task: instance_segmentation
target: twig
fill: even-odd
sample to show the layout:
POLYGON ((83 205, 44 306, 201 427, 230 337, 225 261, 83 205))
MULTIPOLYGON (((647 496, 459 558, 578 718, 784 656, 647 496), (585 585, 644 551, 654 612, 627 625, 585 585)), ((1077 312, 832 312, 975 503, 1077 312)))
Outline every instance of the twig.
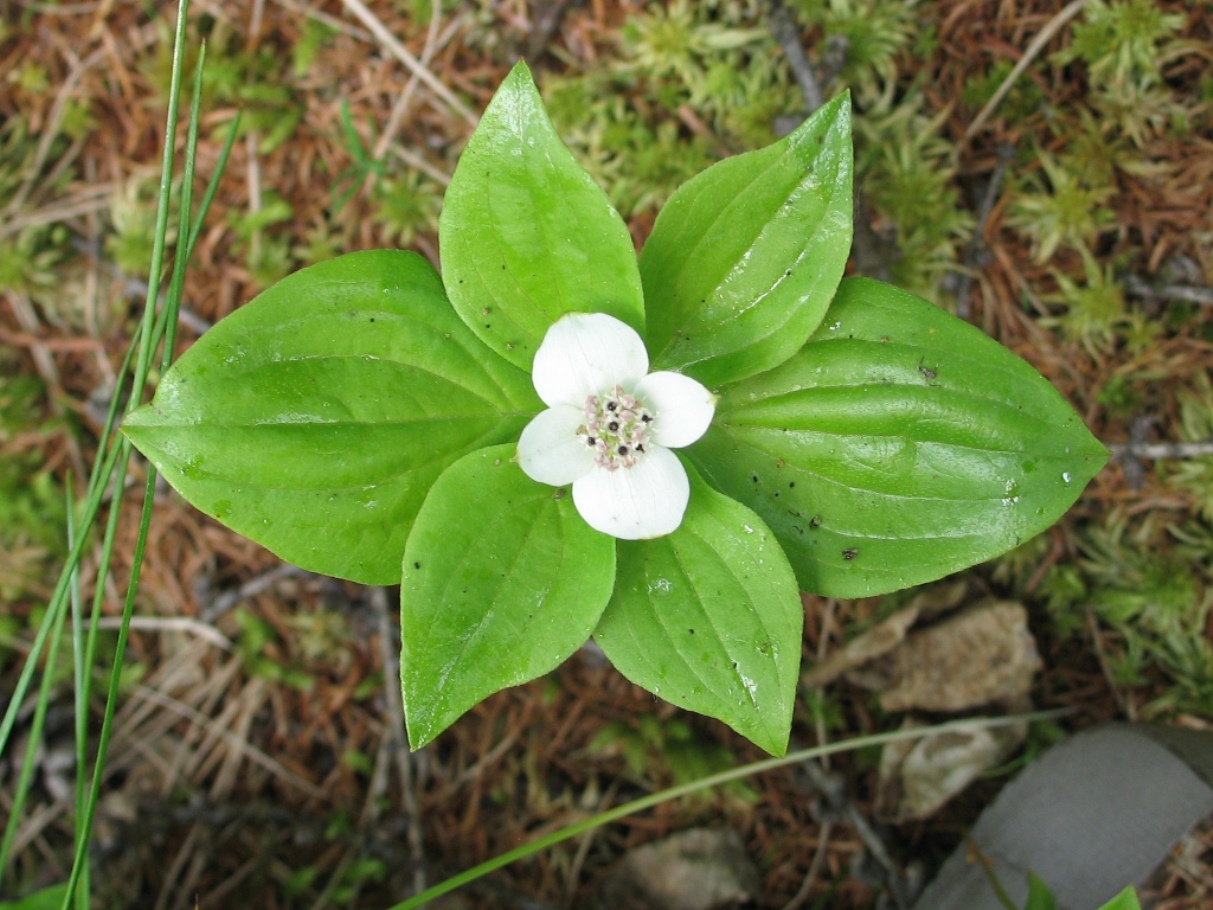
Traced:
POLYGON ((1187 442, 1143 443, 1109 443, 1107 447, 1117 459, 1133 458, 1154 460, 1175 458, 1180 459, 1213 456, 1213 439, 1187 442))
POLYGON ((1213 306, 1213 288, 1175 284, 1155 288, 1136 275, 1126 275, 1123 280, 1125 288, 1131 295, 1153 301, 1177 300, 1207 306, 1213 306))
POLYGON ((414 56, 401 43, 366 6, 361 0, 342 0, 343 5, 366 26, 380 43, 457 113, 474 126, 478 123, 478 116, 465 104, 440 80, 414 56))
POLYGON ((782 0, 769 0, 768 18, 771 31, 784 52, 794 76, 800 88, 810 115, 823 105, 823 94, 804 49, 799 29, 792 13, 784 4, 782 0))
POLYGON ((809 777, 814 787, 821 793, 833 815, 839 818, 845 818, 863 842, 869 853, 885 871, 884 877, 894 901, 899 910, 907 910, 910 904, 905 874, 891 856, 883 841, 861 812, 853 804, 842 785, 833 777, 823 770, 816 761, 805 761, 801 766, 809 777))
POLYGON ((104 351, 104 344, 97 338, 43 338, 28 332, 10 332, 0 327, 0 342, 14 347, 38 347, 55 353, 74 353, 104 351))
MULTIPOLYGON (((74 65, 57 94, 41 133, 41 137, 33 159, 23 175, 23 181, 1 214, 0 218, 16 213, 24 204, 38 184, 41 171, 50 154, 72 94, 86 72, 104 57, 104 51, 98 50, 74 65)), ((54 184, 42 183, 47 186, 54 184)))
MULTIPOLYGON (((397 133, 409 108, 418 80, 417 74, 413 72, 394 105, 381 135, 371 156, 376 160, 382 159, 397 133)), ((441 20, 441 0, 431 0, 430 22, 420 61, 427 68, 439 48, 437 42, 441 20)))
POLYGON ((401 785, 403 805, 407 820, 406 835, 412 861, 414 894, 419 894, 426 889, 426 870, 420 810, 414 789, 412 757, 405 739, 403 726, 404 710, 400 686, 400 669, 396 650, 392 644, 397 634, 389 616, 386 588, 376 587, 370 589, 370 603, 378 622, 384 676, 387 681, 385 688, 385 728, 395 755, 401 785))
POLYGON ((566 910, 573 908, 576 894, 578 880, 589 852, 598 835, 599 829, 594 829, 586 833, 578 847, 570 867, 567 886, 563 905, 566 910))
POLYGON ((1014 146, 1008 143, 1001 143, 998 148, 998 160, 995 168, 990 177, 979 206, 977 222, 965 255, 956 290, 956 314, 959 318, 968 320, 970 313, 970 303, 969 296, 973 280, 973 271, 977 266, 978 260, 985 247, 984 232, 990 215, 999 193, 1006 169, 1014 154, 1014 146))
POLYGON ((826 821, 821 825, 818 844, 809 868, 801 885, 797 892, 789 902, 781 910, 796 910, 805 904, 819 876, 826 857, 834 823, 826 821))
POLYGON ((203 608, 201 619, 206 622, 211 622, 234 607, 237 603, 262 593, 284 578, 308 575, 305 571, 293 565, 284 563, 249 580, 234 591, 228 591, 215 598, 211 604, 203 608))
POLYGON ((264 15, 265 0, 252 0, 249 23, 246 38, 246 47, 251 48, 255 47, 259 39, 263 21, 264 15))
POLYGON ((372 42, 373 36, 364 30, 350 24, 339 17, 328 14, 310 5, 302 5, 292 0, 278 0, 279 4, 295 13, 306 16, 331 28, 335 31, 361 41, 372 42))
POLYGON ((451 175, 442 170, 418 154, 400 145, 394 145, 390 151, 407 164, 425 174, 444 187, 449 186, 451 181, 451 175))
MULTIPOLYGON (((262 198, 260 182, 260 172, 258 154, 259 137, 256 130, 250 129, 245 137, 247 157, 247 180, 250 218, 255 222, 255 216, 262 210, 262 198)), ((262 230, 257 228, 250 233, 247 261, 256 262, 260 261, 262 230)))
POLYGON ((232 730, 227 729, 188 705, 140 684, 133 692, 135 697, 167 709, 205 729, 236 748, 240 756, 262 767, 276 777, 316 799, 327 801, 329 794, 284 766, 232 730))
POLYGON ((555 2, 531 4, 540 8, 531 29, 527 45, 527 57, 533 61, 538 59, 546 50, 548 44, 560 25, 568 10, 573 7, 582 5, 585 0, 555 0, 555 2))
POLYGON ((1116 683, 1103 645, 1098 622, 1092 609, 1088 606, 1085 610, 1085 617, 1088 633, 1090 634, 1099 665, 1106 682, 1122 714, 1130 721, 1136 721, 1135 712, 1132 705, 1126 702, 1120 687, 1116 683))
MULTIPOLYGON (((41 343, 36 341, 28 348, 38 373, 50 392, 49 402, 52 412, 59 417, 65 416, 67 412, 62 402, 66 395, 61 384, 59 371, 48 349, 41 343)), ((41 327, 31 300, 25 292, 9 291, 7 298, 18 324, 25 333, 36 338, 41 327)), ((73 470, 78 478, 88 476, 83 457, 75 437, 69 433, 66 437, 67 451, 73 470)))
MULTIPOLYGON (((0 227, 0 240, 12 235, 26 228, 56 223, 83 215, 88 215, 103 211, 110 207, 110 200, 105 198, 87 198, 79 201, 69 200, 45 206, 37 210, 17 215, 0 227)), ((82 195, 90 196, 94 193, 90 192, 82 195)))
POLYGON ((985 877, 998 902, 1007 910, 1016 910, 1016 905, 1010 898, 996 874, 993 860, 982 852, 970 835, 966 834, 966 859, 970 862, 974 862, 979 866, 985 877))
POLYGON ((1031 64, 1056 33, 1078 14, 1085 7, 1086 0, 1073 0, 1047 23, 1029 44, 1021 58, 965 132, 964 138, 967 142, 979 131, 1022 74, 1031 64))
MULTIPOLYGON (((137 616, 130 619, 129 627, 133 630, 164 632, 186 632, 197 636, 225 650, 231 650, 232 642, 214 627, 196 619, 188 617, 171 617, 137 616)), ((120 628, 122 621, 121 617, 101 617, 98 622, 98 627, 102 629, 115 629, 120 628)))

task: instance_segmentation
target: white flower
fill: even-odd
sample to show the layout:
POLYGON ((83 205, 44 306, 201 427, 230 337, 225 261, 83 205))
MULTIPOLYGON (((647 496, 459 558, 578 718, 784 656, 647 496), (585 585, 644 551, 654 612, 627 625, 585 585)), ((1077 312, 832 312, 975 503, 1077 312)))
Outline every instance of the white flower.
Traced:
POLYGON ((647 539, 671 533, 680 525, 689 499, 689 483, 685 469, 670 449, 690 445, 705 433, 714 414, 715 398, 701 383, 675 372, 648 373, 648 356, 640 336, 622 321, 604 314, 569 314, 560 318, 548 331, 535 356, 532 377, 538 395, 550 408, 536 416, 523 431, 516 452, 521 469, 535 481, 559 486, 572 483, 574 506, 591 527, 622 539, 647 539))

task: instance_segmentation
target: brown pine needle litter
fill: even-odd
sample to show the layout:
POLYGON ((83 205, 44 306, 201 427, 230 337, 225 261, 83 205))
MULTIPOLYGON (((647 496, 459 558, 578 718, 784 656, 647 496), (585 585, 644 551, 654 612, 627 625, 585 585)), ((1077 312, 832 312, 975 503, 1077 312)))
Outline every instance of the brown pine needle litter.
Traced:
MULTIPOLYGON (((1213 721, 1213 667, 1182 661, 1149 618, 1164 607, 1196 616, 1186 635, 1212 649, 1213 408, 1213 20, 1174 0, 1107 0, 1065 7, 1042 0, 865 0, 820 4, 782 3, 827 98, 846 84, 856 88, 862 211, 854 262, 902 276, 1030 361, 1062 391, 1117 456, 1058 527, 1005 558, 965 573, 972 592, 1024 601, 1045 664, 1032 694, 1037 707, 1074 707, 1067 730, 1126 716, 1208 729, 1213 721), (1132 6, 1136 52, 1108 51, 1117 29, 1091 15, 1132 6), (951 193, 948 211, 914 211, 934 185, 951 193), (954 217, 955 228, 931 236, 919 221, 954 217), (905 152, 897 164, 881 158, 880 138, 905 152)), ((653 701, 586 649, 548 678, 489 698, 421 754, 404 750, 396 677, 395 596, 293 569, 167 494, 158 499, 91 861, 101 906, 169 909, 382 907, 529 839, 661 787, 761 756, 722 726, 653 701)), ((237 108, 246 122, 202 235, 185 293, 179 349, 289 270, 348 251, 404 245, 437 262, 436 220, 442 191, 480 111, 515 58, 526 53, 545 94, 588 98, 580 127, 555 116, 577 153, 636 194, 618 200, 639 246, 649 231, 666 180, 651 160, 741 152, 805 107, 761 0, 659 5, 635 0, 325 0, 197 1, 190 34, 209 43, 198 179, 207 180, 237 108), (710 46, 677 47, 682 14, 703 34, 758 29, 749 71, 722 74, 710 46), (687 57, 734 96, 715 106, 660 66, 663 54, 687 57), (643 43, 657 22, 670 41, 643 43)), ((58 557, 49 527, 64 484, 84 476, 143 289, 168 76, 169 7, 89 0, 83 3, 0 3, 0 500, 0 533, 0 695, 11 692, 58 557)), ((821 811, 812 777, 796 769, 752 779, 745 786, 658 808, 517 864, 465 890, 442 907, 586 907, 610 865, 631 848, 698 824, 734 827, 762 872, 760 906, 872 907, 883 880, 855 873, 866 844, 855 826, 821 811)), ((70 691, 54 701, 36 784, 7 879, 29 885, 62 880, 70 863, 73 780, 70 691)), ((983 779, 929 820, 882 827, 873 820, 876 757, 851 754, 829 768, 894 865, 939 863, 1007 777, 983 779)), ((801 697, 793 745, 894 728, 870 693, 842 681, 801 697)), ((1181 843, 1146 892, 1158 909, 1195 910, 1213 902, 1213 829, 1206 824, 1181 843)), ((852 603, 806 596, 805 660, 830 653, 908 600, 895 595, 852 603)), ((139 516, 126 499, 107 614, 117 615, 139 516)), ((20 744, 0 761, 0 815, 10 802, 20 744)))

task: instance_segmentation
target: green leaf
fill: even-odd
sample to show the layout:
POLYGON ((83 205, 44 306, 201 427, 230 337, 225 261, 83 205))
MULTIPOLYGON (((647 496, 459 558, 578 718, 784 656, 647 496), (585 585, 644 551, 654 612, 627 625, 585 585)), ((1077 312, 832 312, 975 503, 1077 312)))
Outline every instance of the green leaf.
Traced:
POLYGON ((401 598, 401 676, 408 734, 413 749, 424 746, 480 700, 504 688, 526 682, 554 669, 588 639, 609 599, 615 576, 614 539, 591 529, 577 513, 567 488, 555 488, 530 480, 512 459, 516 448, 511 443, 471 453, 448 468, 436 482, 421 509, 405 549, 401 598))
POLYGON ((469 327, 490 347, 527 371, 548 327, 566 312, 600 312, 615 316, 641 332, 644 324, 644 303, 633 243, 627 228, 602 191, 583 170, 555 132, 525 64, 520 61, 502 83, 463 152, 446 194, 439 229, 442 270, 452 304, 469 327))
POLYGON ((0 901, 0 910, 57 910, 62 904, 67 894, 68 887, 66 883, 53 885, 15 901, 0 901))
POLYGON ((1141 910, 1141 906, 1134 888, 1130 885, 1109 901, 1100 907, 1099 910, 1141 910))
POLYGON ((527 376, 486 349, 452 312, 435 271, 420 256, 396 250, 350 254, 290 275, 214 327, 178 360, 161 382, 152 402, 128 416, 122 430, 183 496, 201 510, 303 568, 375 585, 399 582, 400 559, 414 517, 436 476, 465 453, 514 438, 540 406, 527 376))
POLYGON ((845 280, 822 326, 805 347, 782 367, 725 388, 712 429, 687 452, 713 486, 755 509, 779 536, 804 590, 837 597, 864 597, 926 582, 1000 554, 1044 530, 1067 510, 1108 457, 1059 393, 1029 365, 974 328, 920 298, 870 279, 845 280))
POLYGON ((639 259, 648 311, 648 342, 655 368, 682 371, 712 387, 770 369, 797 352, 821 321, 844 271, 852 236, 852 157, 849 95, 842 94, 820 109, 792 134, 767 148, 720 161, 688 182, 675 193, 660 214, 639 259))
POLYGON ((1048 886, 1034 873, 1028 872, 1029 891, 1024 910, 1056 910, 1056 901, 1048 886))
POLYGON ((689 506, 681 526, 671 535, 644 541, 618 541, 618 577, 614 594, 596 630, 595 639, 623 676, 675 705, 719 719, 773 755, 786 752, 801 651, 803 611, 793 573, 774 536, 758 516, 740 504, 713 490, 689 469, 692 488, 689 506))

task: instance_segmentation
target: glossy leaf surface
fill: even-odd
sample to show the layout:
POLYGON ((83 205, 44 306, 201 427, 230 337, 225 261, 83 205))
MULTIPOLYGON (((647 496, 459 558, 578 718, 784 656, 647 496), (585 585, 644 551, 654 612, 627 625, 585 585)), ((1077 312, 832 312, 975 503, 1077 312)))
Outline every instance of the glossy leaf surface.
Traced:
POLYGON ((661 212, 639 260, 648 310, 648 342, 655 368, 683 371, 711 387, 756 374, 782 363, 803 345, 824 315, 844 270, 852 238, 852 158, 849 95, 834 98, 789 136, 767 148, 729 158, 710 167, 677 190, 661 212))
POLYGON ((681 526, 669 536, 643 541, 619 541, 617 588, 595 632, 595 640, 623 676, 675 705, 719 719, 773 755, 786 752, 800 658, 803 610, 792 571, 771 531, 751 510, 713 490, 691 471, 692 496, 681 526))
POLYGON ((644 323, 644 305, 634 247, 627 228, 602 191, 576 161, 555 132, 525 64, 519 63, 502 83, 464 151, 446 193, 439 229, 442 270, 449 297, 461 317, 482 340, 507 359, 527 371, 547 328, 566 312, 599 312, 615 316, 640 331, 644 323))
POLYGON ((1023 906, 1023 910, 1057 910, 1057 899, 1053 897, 1053 893, 1035 872, 1028 872, 1028 897, 1023 906))
POLYGON ((1141 910, 1141 905, 1139 901, 1135 890, 1132 886, 1128 886, 1121 892, 1099 908, 1099 910, 1141 910))
POLYGON ((23 898, 15 901, 0 901, 0 910, 59 910, 68 894, 67 884, 56 884, 30 894, 23 898))
POLYGON ((713 428, 687 453, 716 488, 756 509, 780 539, 805 591, 840 597, 869 596, 925 582, 1001 554, 1045 529, 1067 510, 1108 457, 1059 393, 1028 364, 974 328, 920 298, 873 280, 848 278, 811 342, 783 366, 724 389, 713 428))
POLYGON ((447 469, 434 485, 419 514, 405 550, 402 589, 402 684, 408 733, 413 749, 425 745, 480 700, 506 687, 526 682, 554 669, 587 640, 609 599, 615 576, 615 539, 592 530, 576 512, 567 488, 555 488, 530 480, 513 461, 514 444, 473 452, 447 469))
POLYGON ((162 380, 152 402, 127 417, 122 430, 189 502, 287 560, 310 570, 375 584, 396 584, 409 527, 431 485, 445 467, 469 451, 513 439, 540 406, 527 375, 487 350, 451 311, 437 275, 423 258, 407 252, 380 251, 350 254, 292 274, 216 325, 179 359, 162 380))

